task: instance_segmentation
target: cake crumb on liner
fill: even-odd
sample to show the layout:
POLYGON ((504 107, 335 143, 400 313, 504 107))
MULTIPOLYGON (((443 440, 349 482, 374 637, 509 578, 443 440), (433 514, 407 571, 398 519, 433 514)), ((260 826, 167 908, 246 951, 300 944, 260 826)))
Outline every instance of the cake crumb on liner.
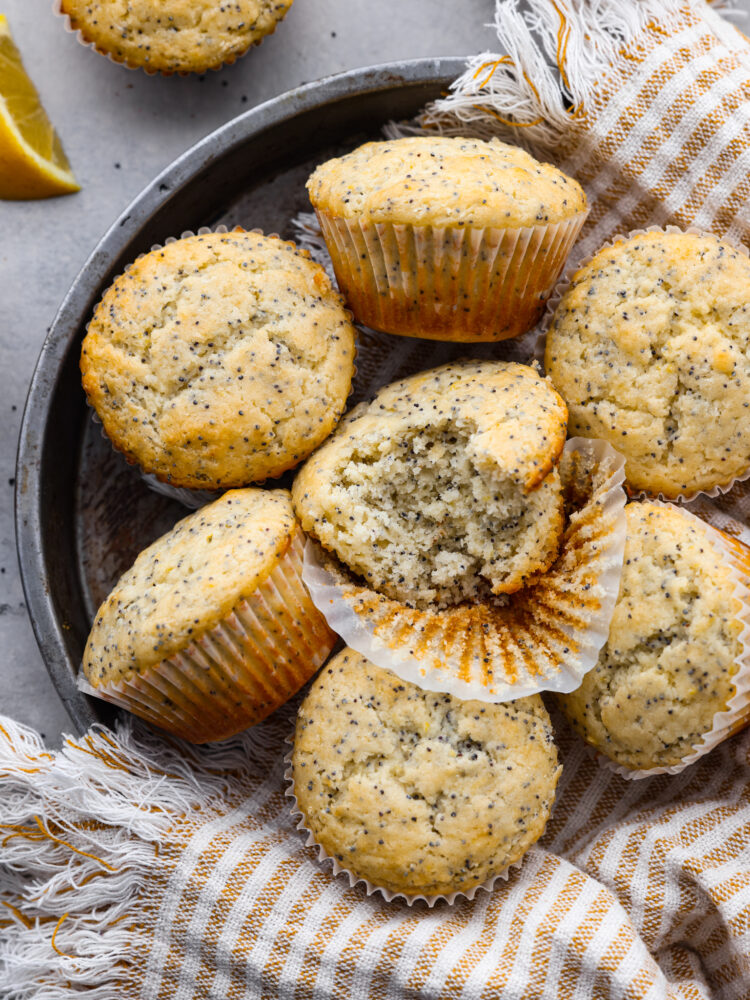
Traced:
POLYGON ((122 707, 157 726, 195 744, 224 739, 258 723, 291 698, 324 663, 338 640, 312 602, 302 577, 305 536, 299 525, 295 525, 286 552, 254 592, 234 605, 230 613, 179 652, 123 680, 94 687, 81 670, 76 684, 83 693, 122 707))
POLYGON ((315 603, 332 627, 348 645, 376 664, 427 690, 445 692, 465 700, 503 702, 548 690, 566 693, 578 688, 585 673, 593 667, 606 640, 621 578, 625 541, 624 459, 609 444, 600 440, 573 438, 566 443, 560 465, 567 519, 560 554, 550 570, 536 577, 527 587, 494 603, 463 604, 452 607, 421 610, 387 597, 361 584, 336 558, 308 539, 303 576, 315 603))

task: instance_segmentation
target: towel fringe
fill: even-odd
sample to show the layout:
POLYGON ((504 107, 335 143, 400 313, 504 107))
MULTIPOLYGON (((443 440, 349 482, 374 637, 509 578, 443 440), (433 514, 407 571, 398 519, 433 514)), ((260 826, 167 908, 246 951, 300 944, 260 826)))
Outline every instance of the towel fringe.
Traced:
POLYGON ((176 861, 176 853, 213 806, 243 793, 239 778, 253 742, 250 732, 200 751, 178 740, 171 740, 126 717, 115 733, 97 726, 78 741, 66 737, 58 754, 46 752, 37 733, 0 715, 0 904, 0 982, 5 1000, 66 1000, 84 991, 88 1000, 110 1000, 114 997, 139 996, 141 974, 152 945, 160 885, 176 861))
MULTIPOLYGON (((551 156, 564 140, 567 146, 576 133, 576 119, 580 118, 602 79, 622 62, 621 50, 652 22, 657 21, 661 30, 669 31, 688 7, 705 8, 705 0, 496 0, 494 26, 503 54, 485 52, 469 59, 464 73, 452 84, 448 95, 428 105, 415 122, 390 122, 385 131, 387 138, 424 134, 465 135, 486 139, 496 137, 522 147, 538 157, 551 156)), ((725 14, 734 12, 734 0, 714 0, 712 8, 725 14)))

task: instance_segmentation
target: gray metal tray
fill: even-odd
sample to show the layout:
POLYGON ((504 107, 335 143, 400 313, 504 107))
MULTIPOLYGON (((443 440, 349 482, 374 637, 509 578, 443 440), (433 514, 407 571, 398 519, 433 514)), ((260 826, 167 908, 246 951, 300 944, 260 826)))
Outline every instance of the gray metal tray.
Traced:
POLYGON ((107 285, 134 258, 169 237, 204 226, 241 225, 290 237, 289 221, 299 211, 309 208, 304 182, 316 163, 379 135, 386 120, 412 117, 428 100, 435 98, 462 69, 462 58, 438 58, 395 63, 347 72, 291 91, 244 114, 208 136, 172 164, 145 189, 101 240, 69 291, 45 340, 29 391, 20 434, 16 483, 16 531, 21 573, 31 622, 50 676, 74 723, 81 731, 96 721, 110 722, 114 714, 104 702, 81 695, 74 682, 93 614, 121 572, 131 564, 138 552, 185 514, 185 508, 147 489, 137 472, 113 451, 91 419, 80 384, 78 364, 80 345, 89 317, 107 285))

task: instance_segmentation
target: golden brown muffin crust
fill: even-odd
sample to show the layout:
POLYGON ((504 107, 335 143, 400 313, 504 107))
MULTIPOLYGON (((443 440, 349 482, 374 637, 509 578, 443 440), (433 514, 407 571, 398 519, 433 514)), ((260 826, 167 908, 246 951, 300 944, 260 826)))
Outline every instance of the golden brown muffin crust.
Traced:
POLYGON ((517 861, 542 834, 550 812, 560 772, 550 719, 538 695, 504 704, 463 701, 446 694, 429 692, 402 680, 347 647, 320 672, 298 713, 293 756, 294 790, 306 824, 318 842, 347 869, 378 887, 409 894, 444 894, 471 889, 517 861))
POLYGON ((551 165, 538 162, 523 150, 494 139, 488 141, 453 137, 438 136, 405 138, 364 144, 349 154, 327 161, 316 169, 306 185, 315 208, 348 218, 359 217, 370 221, 420 225, 512 228, 560 222, 586 210, 586 196, 578 183, 551 165))
POLYGON ((344 410, 354 370, 354 327, 322 268, 287 241, 252 233, 235 232, 188 237, 171 243, 140 258, 108 289, 97 307, 83 343, 81 361, 84 388, 114 446, 147 471, 176 486, 213 489, 242 486, 276 476, 299 463, 330 434, 344 410))
POLYGON ((293 0, 234 0, 220 4, 213 0, 61 0, 61 11, 69 16, 73 28, 80 31, 85 39, 120 62, 165 73, 182 72, 201 72, 231 62, 274 30, 291 6, 293 0))
POLYGON ((187 516, 140 554, 131 568, 123 574, 97 613, 84 653, 83 670, 92 686, 116 682, 166 659, 211 629, 243 599, 254 593, 288 549, 296 523, 287 490, 264 490, 253 488, 228 492, 218 500, 187 516))
POLYGON ((732 681, 740 648, 739 603, 733 594, 735 585, 729 568, 708 537, 706 529, 679 509, 646 502, 627 505, 627 534, 623 575, 607 642, 594 669, 585 675, 581 687, 558 701, 582 737, 613 760, 632 770, 678 764, 712 727, 714 714, 724 710, 735 689, 732 681))

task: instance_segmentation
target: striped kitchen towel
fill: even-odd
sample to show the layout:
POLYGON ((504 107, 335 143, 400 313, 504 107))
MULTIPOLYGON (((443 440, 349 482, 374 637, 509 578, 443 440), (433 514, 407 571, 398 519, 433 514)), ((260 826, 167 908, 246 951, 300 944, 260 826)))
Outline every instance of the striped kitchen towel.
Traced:
POLYGON ((750 234, 750 45, 747 38, 715 9, 726 4, 688 0, 496 0, 495 26, 505 54, 485 53, 472 59, 450 94, 427 109, 419 124, 451 134, 493 135, 522 146, 540 158, 553 160, 562 170, 576 177, 586 190, 592 208, 573 259, 593 253, 611 236, 649 225, 697 226, 734 240, 748 241, 750 234))
MULTIPOLYGON (((738 734, 679 775, 628 782, 605 770, 562 721, 555 719, 563 767, 557 803, 545 836, 496 890, 450 906, 388 903, 330 873, 294 826, 284 791, 284 739, 292 727, 293 704, 244 735, 211 747, 190 747, 126 718, 115 731, 97 728, 50 754, 34 733, 0 717, 0 996, 5 1000, 162 1000, 456 998, 499 1000, 748 1000, 750 996, 750 731, 738 734)), ((451 92, 412 126, 460 134, 499 135, 559 164, 584 182, 593 209, 575 254, 584 256, 614 234, 651 224, 694 224, 731 238, 750 242, 750 46, 737 29, 701 0, 497 0, 497 30, 504 52, 476 57, 451 92)), ((750 521, 750 486, 745 482, 717 501, 721 515, 750 521)), ((523 353, 524 343, 503 348, 523 353)))
POLYGON ((563 769, 555 811, 544 838, 496 890, 450 906, 388 903, 330 874, 293 825, 283 783, 285 738, 292 728, 291 707, 252 730, 220 745, 200 748, 163 738, 140 723, 126 720, 116 733, 97 728, 51 755, 34 733, 0 717, 0 903, 0 995, 11 1000, 66 1000, 82 994, 91 1000, 194 1000, 376 998, 458 998, 495 1000, 649 998, 746 1000, 750 993, 750 732, 735 737, 679 775, 628 782, 605 770, 562 723, 557 725, 563 769))

